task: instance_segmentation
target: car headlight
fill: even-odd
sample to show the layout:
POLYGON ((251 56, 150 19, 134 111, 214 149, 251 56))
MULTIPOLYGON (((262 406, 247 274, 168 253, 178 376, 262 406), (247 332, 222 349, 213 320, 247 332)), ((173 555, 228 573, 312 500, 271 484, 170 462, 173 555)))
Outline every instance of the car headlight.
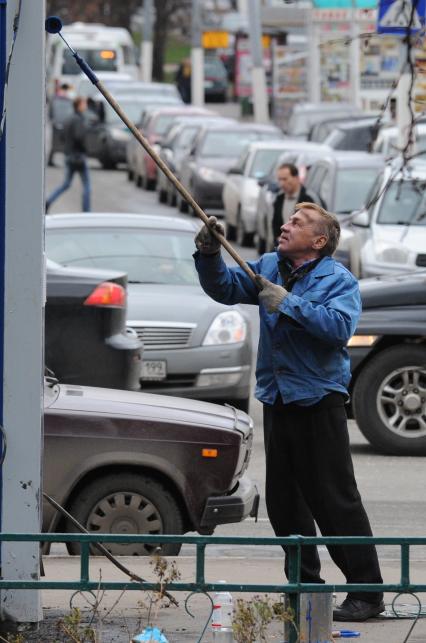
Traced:
POLYGON ((246 339, 247 333, 247 325, 243 316, 237 311, 232 310, 230 311, 225 311, 217 315, 210 326, 203 341, 202 345, 222 345, 242 342, 246 339))
POLYGON ((348 341, 347 346, 354 347, 369 347, 373 345, 377 340, 378 336, 370 335, 355 335, 348 341))
POLYGON ((130 137, 128 130, 124 130, 119 128, 112 128, 110 131, 111 136, 113 140, 118 141, 128 141, 130 137))
POLYGON ((225 175, 224 173, 214 169, 206 167, 202 167, 198 169, 199 176, 204 180, 210 182, 225 182, 225 175))
POLYGON ((376 260, 380 262, 394 264, 405 264, 409 262, 410 256, 410 251, 403 247, 396 247, 387 243, 383 242, 377 242, 374 248, 374 252, 376 260))

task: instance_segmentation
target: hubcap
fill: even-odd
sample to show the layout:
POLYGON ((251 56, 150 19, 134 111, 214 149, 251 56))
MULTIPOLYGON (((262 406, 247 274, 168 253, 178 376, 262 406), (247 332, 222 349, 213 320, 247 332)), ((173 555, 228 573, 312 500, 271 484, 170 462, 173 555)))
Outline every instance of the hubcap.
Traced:
MULTIPOLYGON (((154 504, 148 499, 140 494, 129 491, 122 491, 104 497, 94 506, 88 518, 86 528, 92 532, 119 534, 158 534, 163 533, 163 524, 160 513, 154 504)), ((145 555, 150 554, 156 549, 157 545, 151 543, 117 544, 112 543, 106 545, 109 551, 114 554, 129 555, 145 555)))
POLYGON ((389 374, 383 381, 377 393, 377 410, 382 421, 389 430, 399 436, 406 438, 419 438, 426 435, 426 370, 417 366, 408 366, 396 370, 389 374))

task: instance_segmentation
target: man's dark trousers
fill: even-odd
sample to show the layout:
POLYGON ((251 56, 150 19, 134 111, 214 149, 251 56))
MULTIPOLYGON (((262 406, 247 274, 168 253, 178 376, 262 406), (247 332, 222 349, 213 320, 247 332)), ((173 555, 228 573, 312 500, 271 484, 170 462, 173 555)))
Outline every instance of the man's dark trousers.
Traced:
MULTIPOLYGON (((372 531, 356 484, 350 450, 343 395, 331 392, 318 403, 310 406, 301 406, 294 403, 284 405, 280 397, 273 406, 264 405, 264 422, 267 465, 266 470, 266 502, 269 517, 276 535, 282 537, 293 535, 316 536, 315 521, 323 536, 372 536, 372 531)), ((345 546, 338 545, 327 547, 333 560, 343 573, 348 583, 382 583, 376 548, 371 545, 359 545, 345 546)), ((324 582, 320 576, 320 561, 316 546, 302 547, 301 582, 324 582)), ((382 594, 363 592, 351 592, 350 597, 374 603, 381 601, 382 594)), ((285 570, 288 576, 288 560, 285 570)))

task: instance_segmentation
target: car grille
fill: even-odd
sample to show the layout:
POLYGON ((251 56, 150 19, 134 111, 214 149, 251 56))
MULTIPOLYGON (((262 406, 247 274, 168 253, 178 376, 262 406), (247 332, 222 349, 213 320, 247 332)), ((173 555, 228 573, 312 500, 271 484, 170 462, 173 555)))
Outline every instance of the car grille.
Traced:
POLYGON ((418 254, 416 260, 416 265, 422 267, 426 267, 426 254, 418 254))
POLYGON ((129 321, 128 325, 135 330, 139 338, 143 343, 145 348, 150 349, 177 348, 185 348, 189 346, 191 341, 192 333, 196 325, 194 324, 176 324, 156 322, 135 322, 129 321))

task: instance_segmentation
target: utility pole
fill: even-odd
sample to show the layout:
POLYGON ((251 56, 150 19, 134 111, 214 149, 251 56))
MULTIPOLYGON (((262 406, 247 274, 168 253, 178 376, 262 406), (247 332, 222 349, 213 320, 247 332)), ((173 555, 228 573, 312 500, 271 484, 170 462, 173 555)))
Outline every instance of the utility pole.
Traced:
POLYGON ((262 46, 261 37, 260 0, 249 0, 248 11, 250 39, 251 56, 252 60, 252 91, 254 111, 254 121, 260 123, 269 123, 268 104, 268 100, 265 71, 263 64, 262 46))
MULTIPOLYGON (((2 478, 1 501, 1 533, 40 533, 41 500, 43 332, 44 279, 43 242, 44 210, 44 115, 45 111, 44 28, 44 2, 22 2, 21 12, 12 61, 6 99, 6 130, 2 142, 5 146, 5 161, 0 171, 5 171, 5 189, 0 189, 1 211, 6 214, 0 224, 1 289, 2 293, 0 305, 1 345, 4 349, 4 359, 1 365, 2 387, 2 427, 7 440, 7 448, 1 468, 2 478)), ((4 542, 1 548, 1 573, 4 580, 38 580, 40 571, 40 549, 38 543, 20 542, 4 542)), ((40 591, 2 590, 0 600, 0 618, 22 623, 39 622, 42 618, 40 591)), ((15 16, 19 5, 18 0, 0 0, 0 12, 6 9, 7 51, 10 51, 15 16)), ((0 33, 0 43, 4 45, 6 33, 0 33)), ((5 72, 2 64, 0 75, 5 72)))
POLYGON ((350 98, 352 103, 358 107, 361 107, 360 86, 360 41, 359 36, 360 32, 359 28, 359 24, 357 20, 357 15, 356 0, 352 0, 351 17, 351 26, 350 35, 351 39, 350 46, 350 98))
POLYGON ((204 106, 204 52, 202 44, 201 6, 201 0, 192 0, 192 38, 191 61, 191 101, 193 105, 200 106, 204 106))
POLYGON ((309 12, 308 17, 308 56, 307 60, 308 64, 307 76, 308 82, 308 98, 310 102, 317 103, 321 101, 321 77, 320 60, 321 54, 319 32, 319 26, 314 17, 314 8, 310 8, 305 10, 309 12))
MULTIPOLYGON (((408 55, 412 55, 407 43, 402 41, 400 45, 400 52, 401 68, 403 72, 400 77, 397 89, 396 118, 398 130, 398 149, 404 150, 409 144, 408 154, 413 154, 415 151, 415 132, 411 122, 412 121, 409 96, 410 95, 411 77, 408 58, 408 55)), ((413 109, 413 103, 411 103, 411 109, 413 109)))
POLYGON ((153 0, 144 0, 143 5, 143 38, 141 47, 140 70, 141 80, 145 82, 152 82, 153 46, 153 0))

